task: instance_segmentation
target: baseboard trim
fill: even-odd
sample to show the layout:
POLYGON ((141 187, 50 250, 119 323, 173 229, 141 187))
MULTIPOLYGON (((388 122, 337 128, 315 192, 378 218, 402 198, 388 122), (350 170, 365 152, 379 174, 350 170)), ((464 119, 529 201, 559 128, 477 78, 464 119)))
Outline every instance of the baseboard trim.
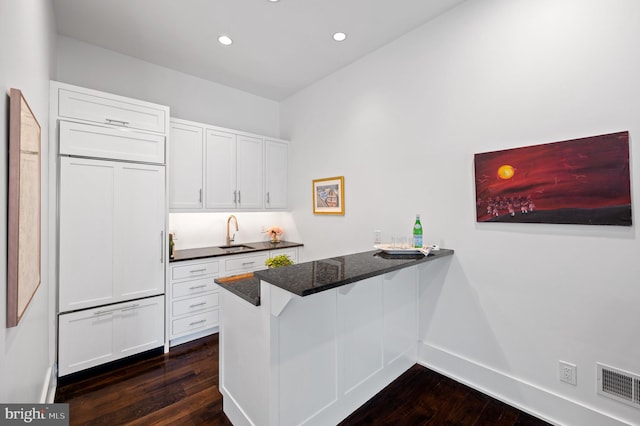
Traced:
POLYGON ((51 365, 47 370, 43 383, 42 391, 41 389, 40 403, 49 404, 54 402, 57 385, 57 379, 55 371, 55 365, 51 365))
POLYGON ((579 426, 632 426, 630 423, 599 411, 593 408, 507 374, 436 346, 420 341, 418 359, 418 363, 423 366, 453 379, 494 398, 555 425, 579 426), (491 383, 491 388, 481 385, 491 383))

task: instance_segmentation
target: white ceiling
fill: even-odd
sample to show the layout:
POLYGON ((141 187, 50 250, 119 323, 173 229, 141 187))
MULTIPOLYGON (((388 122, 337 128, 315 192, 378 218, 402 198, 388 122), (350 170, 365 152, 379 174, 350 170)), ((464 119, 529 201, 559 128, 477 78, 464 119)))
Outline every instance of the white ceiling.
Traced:
POLYGON ((53 0, 58 33, 149 62, 277 101, 285 98, 430 20, 465 0, 281 0, 275 3, 264 0, 53 0), (229 35, 235 42, 230 46, 223 46, 216 41, 220 34, 229 35), (332 34, 337 31, 347 32, 347 40, 340 44, 332 40, 332 34))

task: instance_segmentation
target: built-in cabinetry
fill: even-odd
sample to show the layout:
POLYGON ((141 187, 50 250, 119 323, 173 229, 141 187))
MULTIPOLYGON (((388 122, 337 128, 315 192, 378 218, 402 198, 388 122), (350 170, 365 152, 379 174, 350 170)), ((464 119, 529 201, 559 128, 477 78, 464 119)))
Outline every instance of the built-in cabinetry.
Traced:
POLYGON ((165 174, 164 166, 62 156, 60 160, 59 218, 59 311, 64 312, 164 293, 164 284, 165 174))
POLYGON ((267 258, 286 253, 294 262, 298 262, 298 247, 255 252, 254 253, 215 257, 170 263, 169 303, 170 309, 168 322, 170 345, 180 344, 218 331, 219 319, 219 286, 214 282, 215 278, 242 274, 264 269, 267 258))
POLYGON ((171 119, 170 156, 170 174, 169 178, 170 198, 169 205, 170 211, 224 211, 282 209, 287 209, 287 189, 288 145, 286 141, 266 138, 262 136, 184 120, 171 119))
POLYGON ((62 376, 145 351, 163 346, 165 337, 163 320, 165 307, 164 296, 157 296, 133 301, 77 311, 59 316, 58 375, 62 376))
POLYGON ((203 159, 204 147, 204 127, 190 124, 181 120, 172 119, 170 123, 169 163, 169 189, 170 209, 199 210, 203 209, 204 165, 203 159))
POLYGON ((179 343, 191 339, 180 339, 187 336, 217 327, 219 319, 219 287, 214 281, 220 274, 220 260, 200 259, 196 260, 175 263, 170 266, 170 301, 169 338, 174 342, 179 339, 179 343))
POLYGON ((165 342, 165 277, 167 244, 166 231, 167 213, 165 163, 166 133, 170 108, 60 83, 51 82, 51 127, 52 157, 50 167, 57 172, 58 258, 58 373, 62 376, 150 349, 163 346, 165 342))
POLYGON ((288 205, 287 187, 288 183, 288 143, 275 140, 265 139, 265 209, 286 209, 288 205))

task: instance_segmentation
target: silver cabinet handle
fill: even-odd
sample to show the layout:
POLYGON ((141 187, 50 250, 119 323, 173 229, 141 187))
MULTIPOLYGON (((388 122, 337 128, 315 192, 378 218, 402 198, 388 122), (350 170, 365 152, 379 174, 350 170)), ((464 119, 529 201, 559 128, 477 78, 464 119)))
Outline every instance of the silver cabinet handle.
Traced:
POLYGON ((248 265, 256 264, 255 263, 255 261, 250 261, 252 262, 243 262, 242 264, 243 266, 248 265))
POLYGON ((233 201, 235 205, 237 202, 237 192, 235 189, 233 193, 234 196, 233 201))
POLYGON ((193 322, 192 321, 189 325, 191 326, 200 324, 205 323, 208 321, 205 319, 202 320, 193 322))
POLYGON ((161 240, 160 248, 161 246, 160 255, 160 263, 164 263, 164 258, 163 254, 164 250, 164 231, 161 231, 160 234, 160 242, 161 240))
POLYGON ((125 121, 112 119, 106 118, 106 122, 109 124, 114 124, 124 126, 128 126, 129 124, 129 122, 125 121))
POLYGON ((238 190, 238 204, 241 204, 241 192, 242 191, 238 190))
POLYGON ((191 273, 202 272, 206 271, 206 268, 202 268, 200 269, 190 270, 189 272, 191 273))
POLYGON ((199 190, 199 202, 202 203, 203 199, 203 191, 201 187, 199 190))
POLYGON ((124 307, 98 311, 94 312, 94 316, 97 316, 115 312, 118 311, 122 311, 134 309, 140 306, 138 305, 140 304, 133 304, 128 306, 124 307))
POLYGON ((202 303, 198 303, 190 305, 190 308, 193 308, 206 305, 206 302, 200 302, 202 303))
POLYGON ((268 191, 266 194, 266 201, 268 205, 270 202, 270 194, 268 191))
POLYGON ((201 285, 189 287, 189 290, 195 290, 206 287, 206 285, 204 284, 202 285, 201 285))

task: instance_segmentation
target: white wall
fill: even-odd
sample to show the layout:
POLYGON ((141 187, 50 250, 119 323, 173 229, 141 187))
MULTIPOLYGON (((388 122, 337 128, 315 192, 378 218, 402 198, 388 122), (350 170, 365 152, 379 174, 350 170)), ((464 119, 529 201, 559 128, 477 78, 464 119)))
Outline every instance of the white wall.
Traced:
POLYGON ((64 36, 58 36, 57 80, 63 82, 169 106, 173 117, 194 121, 275 137, 279 137, 279 106, 277 102, 179 72, 149 63, 64 36))
POLYGON ((640 425, 640 410, 596 395, 595 362, 601 362, 640 374, 638 327, 640 248, 637 232, 640 187, 636 185, 640 152, 637 142, 640 137, 640 3, 635 0, 472 0, 284 101, 281 107, 282 137, 292 141, 290 197, 293 216, 310 259, 371 249, 374 229, 382 230, 384 240, 394 235, 409 235, 415 213, 421 212, 426 241, 456 250, 452 259, 426 269, 435 275, 424 279, 421 297, 422 362, 554 422, 577 425, 616 424, 615 418, 640 425), (629 129, 631 137, 632 197, 635 202, 633 227, 481 223, 475 221, 473 154, 483 152, 589 136, 629 129), (345 175, 345 217, 313 216, 311 209, 311 179, 345 175), (558 382, 558 360, 577 364, 578 386, 558 382))
MULTIPOLYGON (((48 261, 49 229, 46 212, 42 214, 41 265, 41 284, 17 327, 6 328, 7 226, 7 188, 8 164, 7 149, 0 150, 0 199, 3 205, 0 209, 1 239, 5 244, 0 245, 0 274, 2 281, 0 288, 0 402, 44 402, 55 357, 55 312, 53 303, 55 291, 50 287, 48 279, 48 261)), ((0 82, 1 90, 5 97, 0 104, 0 132, 2 141, 8 141, 8 93, 10 88, 20 89, 41 126, 42 190, 42 212, 48 211, 48 139, 49 81, 54 70, 55 36, 55 26, 50 2, 38 0, 0 0, 0 82)))

